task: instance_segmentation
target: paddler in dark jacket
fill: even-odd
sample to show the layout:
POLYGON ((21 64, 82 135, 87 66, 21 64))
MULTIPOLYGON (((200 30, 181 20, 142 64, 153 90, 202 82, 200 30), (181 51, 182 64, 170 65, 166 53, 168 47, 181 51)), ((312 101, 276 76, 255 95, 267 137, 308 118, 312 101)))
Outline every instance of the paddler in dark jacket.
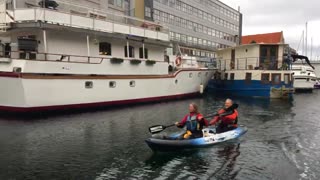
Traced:
POLYGON ((186 132, 183 136, 182 138, 185 139, 196 138, 201 137, 203 136, 202 131, 202 129, 206 126, 208 126, 208 122, 204 119, 203 115, 199 113, 198 108, 198 107, 195 103, 191 103, 189 106, 189 114, 186 115, 181 121, 182 122, 177 122, 175 123, 177 127, 182 128, 185 126, 187 127, 187 131, 186 132))
POLYGON ((221 133, 229 131, 234 129, 237 128, 238 120, 238 111, 235 109, 239 108, 237 104, 233 104, 233 102, 231 99, 227 99, 225 102, 225 106, 223 109, 219 110, 217 114, 215 116, 210 122, 210 125, 216 125, 218 122, 218 126, 216 130, 217 133, 221 133))

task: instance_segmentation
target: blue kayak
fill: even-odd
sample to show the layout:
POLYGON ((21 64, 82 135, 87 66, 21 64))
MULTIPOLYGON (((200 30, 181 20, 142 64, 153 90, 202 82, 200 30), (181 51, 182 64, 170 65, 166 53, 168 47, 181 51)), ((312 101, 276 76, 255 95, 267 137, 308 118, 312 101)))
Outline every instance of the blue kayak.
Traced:
POLYGON ((185 149, 206 147, 231 140, 239 138, 247 132, 247 129, 244 125, 233 130, 219 134, 215 133, 215 128, 207 128, 202 130, 203 132, 203 137, 193 139, 181 140, 177 140, 177 136, 178 137, 184 134, 184 132, 173 134, 167 137, 159 136, 154 136, 145 140, 145 141, 152 150, 157 151, 168 151, 185 149))

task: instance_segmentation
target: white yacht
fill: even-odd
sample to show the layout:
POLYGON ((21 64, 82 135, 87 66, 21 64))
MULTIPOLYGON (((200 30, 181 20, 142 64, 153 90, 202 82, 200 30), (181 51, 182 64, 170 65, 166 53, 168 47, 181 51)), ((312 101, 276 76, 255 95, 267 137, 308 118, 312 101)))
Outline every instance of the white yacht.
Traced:
POLYGON ((294 88, 296 92, 306 91, 310 91, 312 92, 317 81, 317 77, 313 68, 307 65, 292 65, 293 76, 294 84, 294 88))
POLYGON ((17 4, 18 0, 0 0, 0 21, 1 29, 0 38, 2 50, 0 60, 0 110, 14 112, 29 112, 47 110, 54 110, 100 106, 105 106, 164 100, 197 95, 201 92, 214 73, 212 69, 208 68, 206 63, 178 57, 168 61, 163 52, 170 46, 168 29, 162 25, 112 12, 100 11, 90 7, 78 6, 73 3, 59 1, 49 6, 40 6, 35 1, 17 4))

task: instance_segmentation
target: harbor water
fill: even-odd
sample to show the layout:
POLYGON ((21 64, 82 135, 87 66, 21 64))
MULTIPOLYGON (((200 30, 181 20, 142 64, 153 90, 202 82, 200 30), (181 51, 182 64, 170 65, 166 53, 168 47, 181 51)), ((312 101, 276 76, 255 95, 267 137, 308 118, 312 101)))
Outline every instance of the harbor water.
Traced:
MULTIPOLYGON (((297 94, 292 101, 280 100, 253 99, 249 98, 242 99, 233 98, 239 105, 239 123, 248 126, 248 133, 238 140, 213 146, 208 148, 168 153, 153 153, 143 141, 149 137, 148 127, 154 125, 168 125, 181 119, 187 112, 189 102, 199 103, 200 110, 204 115, 216 112, 223 104, 225 98, 206 95, 201 98, 117 108, 100 111, 76 113, 66 113, 58 115, 43 115, 36 117, 2 117, 0 121, 0 180, 13 179, 89 179, 103 180, 108 179, 242 179, 248 180, 253 179, 282 179, 286 180, 303 179, 320 179, 320 132, 319 112, 320 92, 316 92, 308 94, 297 94)), ((173 126, 165 131, 167 133, 178 130, 173 126)))

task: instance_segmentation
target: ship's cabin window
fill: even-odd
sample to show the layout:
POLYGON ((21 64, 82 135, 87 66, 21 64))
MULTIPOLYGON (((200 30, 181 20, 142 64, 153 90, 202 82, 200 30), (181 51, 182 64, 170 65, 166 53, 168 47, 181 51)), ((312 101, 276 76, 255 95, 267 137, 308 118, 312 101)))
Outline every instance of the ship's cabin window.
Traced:
POLYGON ((36 36, 32 35, 28 36, 20 36, 17 38, 18 42, 18 47, 19 51, 37 51, 38 45, 38 41, 36 40, 36 36))
POLYGON ((131 86, 129 87, 135 87, 135 81, 130 81, 129 85, 131 86))
POLYGON ((3 55, 4 57, 9 58, 10 58, 11 54, 11 48, 10 43, 6 43, 2 46, 4 47, 2 48, 4 52, 3 55))
POLYGON ((235 78, 235 74, 234 73, 230 73, 230 80, 232 80, 232 82, 235 78))
POLYGON ((139 48, 139 58, 142 59, 148 59, 148 49, 145 48, 144 51, 144 58, 143 55, 143 48, 141 48, 143 47, 139 48))
POLYGON ((111 52, 111 44, 106 42, 103 42, 99 43, 99 54, 102 55, 106 55, 110 56, 112 55, 111 52))
POLYGON ((106 16, 100 15, 101 14, 92 13, 90 12, 89 14, 90 18, 104 20, 106 20, 106 16))
POLYGON ((116 6, 120 8, 124 7, 123 6, 123 0, 108 0, 108 3, 114 6, 116 6))
POLYGON ((198 77, 201 77, 201 72, 199 72, 198 75, 198 77))
POLYGON ((109 84, 110 89, 111 88, 115 88, 116 86, 116 82, 114 81, 110 81, 109 84))
POLYGON ((261 83, 264 84, 269 84, 270 82, 270 74, 268 73, 265 73, 261 74, 261 83))
POLYGON ((193 74, 191 73, 189 73, 189 78, 192 78, 193 76, 193 74))
MULTIPOLYGON (((129 46, 129 57, 134 58, 134 47, 133 46, 129 46)), ((125 45, 124 50, 125 57, 128 57, 128 53, 127 46, 126 47, 125 45)))
POLYGON ((290 74, 284 74, 284 83, 286 84, 290 84, 290 74))
POLYGON ((40 7, 51 9, 57 10, 55 9, 60 5, 58 3, 53 0, 49 0, 51 1, 47 0, 43 1, 45 0, 40 1, 38 4, 40 7))
POLYGON ((85 88, 89 89, 93 88, 93 82, 91 81, 86 81, 85 84, 85 88))
POLYGON ((19 58, 22 59, 36 59, 36 53, 38 49, 38 41, 36 40, 36 36, 32 35, 28 36, 20 36, 17 38, 18 44, 18 50, 22 52, 19 53, 19 58))
POLYGON ((176 84, 178 84, 178 80, 176 78, 175 83, 176 84))
POLYGON ((151 18, 152 16, 151 17, 152 12, 151 8, 146 6, 145 9, 145 16, 151 18))
POLYGON ((251 83, 252 77, 252 73, 246 73, 245 80, 246 83, 251 83))
POLYGON ((20 67, 14 67, 13 70, 13 72, 17 72, 18 73, 22 72, 22 68, 20 67))
POLYGON ((224 79, 227 80, 228 80, 228 73, 225 73, 225 75, 224 79))
POLYGON ((272 74, 272 84, 281 84, 281 74, 272 74))

